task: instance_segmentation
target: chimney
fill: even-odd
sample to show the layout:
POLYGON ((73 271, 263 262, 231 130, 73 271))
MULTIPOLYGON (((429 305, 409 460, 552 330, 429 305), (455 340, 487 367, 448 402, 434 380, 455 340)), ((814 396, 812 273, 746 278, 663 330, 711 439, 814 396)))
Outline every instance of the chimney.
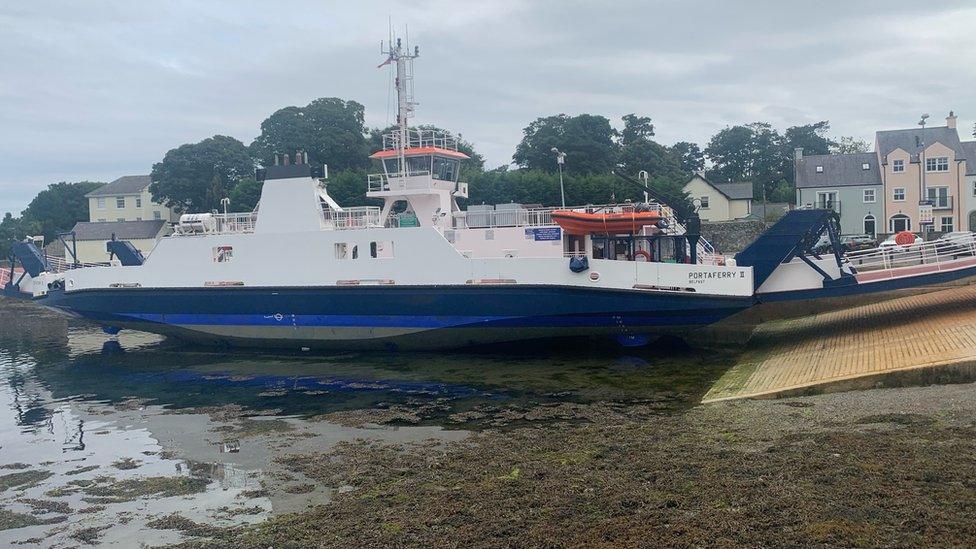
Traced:
POLYGON ((950 111, 946 119, 946 126, 951 129, 956 129, 957 125, 956 124, 957 118, 953 111, 950 111))
POLYGON ((801 161, 803 157, 803 148, 801 147, 796 147, 794 151, 794 157, 795 161, 801 161))

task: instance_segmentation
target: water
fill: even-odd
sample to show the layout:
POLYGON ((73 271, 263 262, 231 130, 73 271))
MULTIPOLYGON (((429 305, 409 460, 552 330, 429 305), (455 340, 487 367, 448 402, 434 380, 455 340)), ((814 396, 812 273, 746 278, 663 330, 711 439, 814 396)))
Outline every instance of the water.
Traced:
POLYGON ((731 357, 670 346, 634 351, 561 345, 556 348, 507 348, 504 354, 468 353, 427 354, 345 353, 326 355, 235 353, 183 346, 146 333, 125 332, 113 338, 92 327, 26 304, 0 300, 0 468, 0 531, 0 546, 21 542, 44 546, 72 546, 91 538, 108 545, 166 544, 181 540, 177 530, 153 528, 153 521, 175 513, 200 523, 223 526, 261 521, 274 513, 292 512, 326 502, 344 486, 324 486, 278 466, 278 459, 292 454, 323 453, 338 444, 360 440, 440 444, 464 439, 472 429, 517 427, 525 410, 542 405, 582 402, 639 400, 656 404, 664 415, 694 404, 733 361, 731 357))

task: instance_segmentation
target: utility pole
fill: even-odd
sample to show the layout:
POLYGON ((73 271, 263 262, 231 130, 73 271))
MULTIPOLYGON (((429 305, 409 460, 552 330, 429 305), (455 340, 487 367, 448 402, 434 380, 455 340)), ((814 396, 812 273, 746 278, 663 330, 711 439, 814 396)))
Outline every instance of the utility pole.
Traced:
MULTIPOLYGON (((918 123, 922 130, 922 136, 918 144, 920 148, 919 157, 920 175, 920 191, 919 206, 927 206, 931 204, 928 200, 927 194, 926 177, 926 167, 924 131, 926 124, 927 118, 929 118, 929 114, 922 114, 920 121, 918 123)), ((928 223, 919 228, 925 231, 919 231, 927 233, 931 228, 928 223)), ((922 225, 921 214, 921 208, 919 208, 919 224, 922 225)), ((929 208, 928 213, 932 212, 929 208)))
POLYGON ((645 170, 641 170, 638 175, 638 177, 643 183, 645 188, 644 195, 644 202, 645 204, 649 203, 649 195, 648 191, 649 185, 649 173, 645 170))
POLYGON ((561 152, 555 146, 550 150, 556 155, 556 159, 559 175, 561 199, 561 204, 564 209, 566 207, 563 178, 563 166, 565 162, 566 153, 561 152))

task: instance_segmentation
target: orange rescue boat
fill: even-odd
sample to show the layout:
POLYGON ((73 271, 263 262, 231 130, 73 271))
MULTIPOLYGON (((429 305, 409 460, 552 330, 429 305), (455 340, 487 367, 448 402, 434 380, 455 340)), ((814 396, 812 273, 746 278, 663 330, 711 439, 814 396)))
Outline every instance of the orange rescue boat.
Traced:
POLYGON ((562 210, 555 210, 551 215, 553 220, 568 234, 583 235, 593 233, 613 234, 626 233, 637 233, 643 226, 656 225, 662 218, 658 212, 639 212, 635 211, 607 213, 590 213, 562 210))

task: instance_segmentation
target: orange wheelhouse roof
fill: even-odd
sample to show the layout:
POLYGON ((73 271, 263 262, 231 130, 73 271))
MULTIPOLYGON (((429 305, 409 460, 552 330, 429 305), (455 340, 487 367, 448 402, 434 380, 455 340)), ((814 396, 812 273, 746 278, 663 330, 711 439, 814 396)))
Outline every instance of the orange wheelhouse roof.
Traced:
MULTIPOLYGON (((404 150, 404 156, 435 155, 444 156, 462 160, 471 158, 467 155, 455 150, 431 146, 421 147, 408 148, 404 150)), ((378 151, 369 156, 373 159, 382 159, 395 157, 398 155, 398 151, 394 149, 378 151)))

